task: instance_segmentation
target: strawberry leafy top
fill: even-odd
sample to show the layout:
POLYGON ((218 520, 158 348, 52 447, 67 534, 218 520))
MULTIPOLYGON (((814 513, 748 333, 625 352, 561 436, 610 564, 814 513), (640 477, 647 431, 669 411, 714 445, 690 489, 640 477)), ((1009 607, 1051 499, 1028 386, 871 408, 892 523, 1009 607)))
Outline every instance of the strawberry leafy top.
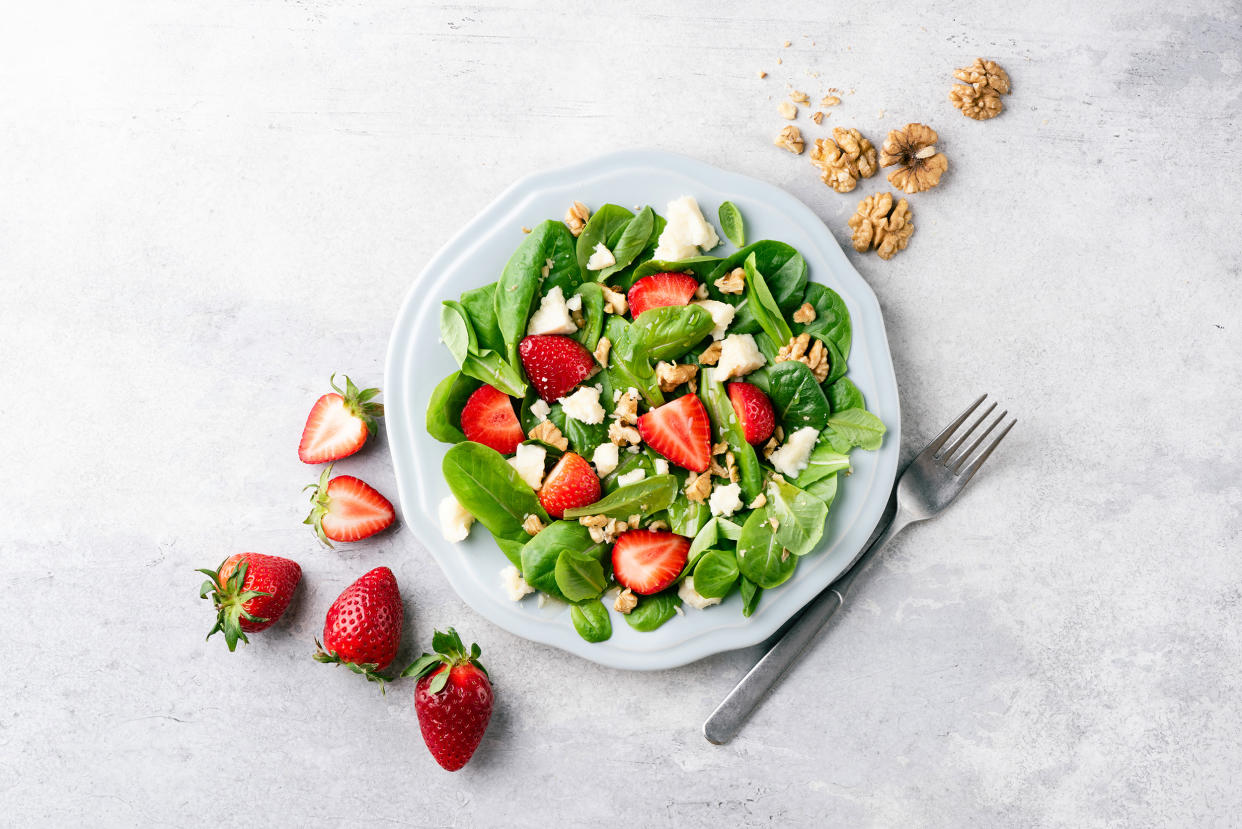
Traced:
POLYGON ((217 632, 223 632, 230 653, 234 651, 239 640, 248 643, 248 639, 241 627, 241 619, 256 622, 263 622, 268 620, 254 615, 245 608, 246 603, 255 598, 271 596, 271 593, 243 589, 249 564, 243 559, 225 581, 221 582, 219 571, 225 566, 212 570, 201 568, 196 571, 209 576, 200 588, 200 598, 211 598, 218 612, 216 623, 207 635, 207 640, 217 632))
POLYGON ((459 635, 451 626, 447 632, 435 631, 432 642, 434 653, 425 653, 402 672, 401 676, 421 678, 435 673, 428 687, 429 692, 433 694, 439 693, 446 686, 452 667, 469 664, 479 669, 486 677, 487 671, 479 661, 481 650, 475 642, 467 651, 459 635), (443 665, 447 670, 440 670, 443 665))
POLYGON ((359 418, 366 425, 369 435, 374 437, 377 430, 376 418, 384 416, 384 407, 382 403, 375 402, 371 400, 380 393, 380 389, 376 388, 359 389, 346 374, 345 379, 346 386, 344 391, 335 384, 335 374, 330 377, 330 384, 335 391, 342 396, 345 404, 353 415, 359 418))

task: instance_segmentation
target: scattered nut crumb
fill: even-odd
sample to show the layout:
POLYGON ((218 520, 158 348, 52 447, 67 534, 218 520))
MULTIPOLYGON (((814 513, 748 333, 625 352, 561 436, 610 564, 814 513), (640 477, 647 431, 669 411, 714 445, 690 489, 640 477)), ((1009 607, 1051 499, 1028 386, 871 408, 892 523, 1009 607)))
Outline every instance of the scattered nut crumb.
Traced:
POLYGON ((831 107, 839 105, 841 103, 841 99, 835 95, 827 95, 821 99, 820 106, 827 107, 831 107))
POLYGON ((760 79, 766 78, 768 73, 765 71, 761 70, 757 72, 760 79))
POLYGON ((798 107, 790 101, 783 101, 778 104, 778 112, 782 118, 789 120, 793 120, 797 117, 798 111, 798 107))
POLYGON ((629 529, 629 525, 625 522, 603 515, 592 515, 579 518, 579 523, 588 528, 590 536, 595 543, 612 543, 617 536, 629 529))
POLYGON ((792 90, 789 96, 792 101, 797 104, 804 104, 809 105, 810 99, 807 93, 799 90, 792 90))
POLYGON ((572 205, 568 208, 564 218, 564 222, 569 228, 573 236, 579 236, 590 217, 590 211, 581 201, 574 201, 572 205))
POLYGON ((560 430, 550 418, 538 424, 528 432, 528 437, 564 451, 568 450, 568 441, 560 430))
POLYGON ((617 597, 613 606, 614 610, 624 615, 628 615, 637 605, 638 601, 636 597, 629 588, 625 588, 617 597))
POLYGON ((936 150, 935 146, 938 136, 935 130, 921 123, 912 123, 901 129, 890 132, 881 149, 880 164, 884 167, 899 165, 898 169, 889 174, 888 179, 894 186, 908 194, 920 192, 937 186, 941 177, 948 167, 947 158, 936 150))
POLYGON ((532 232, 532 228, 523 225, 521 229, 524 234, 528 234, 532 232))
POLYGON ((785 433, 783 427, 779 425, 777 425, 774 430, 774 435, 778 441, 783 441, 785 437, 785 433))
POLYGON ((727 471, 727 476, 732 483, 738 483, 740 476, 734 453, 730 451, 726 453, 725 461, 726 460, 725 466, 727 471))
POLYGON ((716 288, 723 294, 739 294, 743 292, 745 281, 745 270, 739 267, 734 269, 728 274, 717 279, 714 283, 716 288))
POLYGON ((543 530, 545 526, 541 519, 536 514, 528 514, 525 518, 522 526, 524 531, 528 534, 532 536, 536 535, 543 530))
POLYGON ((615 421, 609 426, 608 437, 611 442, 620 446, 624 446, 631 445, 635 446, 641 442, 641 435, 635 427, 622 424, 620 421, 615 421))
POLYGON ((816 111, 811 115, 811 119, 816 125, 820 125, 825 117, 825 113, 821 111, 816 111))
POLYGON ((847 193, 856 188, 859 178, 868 178, 876 174, 876 150, 870 141, 862 136, 857 129, 837 127, 833 129, 833 138, 816 139, 811 154, 811 163, 821 169, 821 177, 825 184, 839 193, 847 193))
POLYGON ((605 313, 619 315, 623 315, 627 313, 629 309, 628 302, 624 294, 616 291, 603 283, 599 283, 605 298, 605 304, 604 309, 605 313))
POLYGON ((763 447, 762 453, 764 458, 768 459, 773 452, 779 447, 779 442, 775 436, 770 438, 767 444, 763 447))
POLYGON ((791 45, 791 41, 787 40, 783 43, 784 48, 789 48, 791 45))
POLYGON ((581 310, 572 310, 570 313, 571 319, 577 328, 580 329, 584 327, 586 321, 584 315, 581 310))
POLYGON ((794 337, 786 344, 780 347, 774 362, 795 361, 804 363, 811 370, 817 381, 822 383, 830 369, 827 352, 823 342, 818 339, 812 340, 810 333, 803 333, 794 337))
POLYGON ((656 374, 660 390, 664 392, 671 392, 677 387, 694 379, 697 375, 699 367, 694 364, 677 364, 661 361, 656 365, 656 374))
POLYGON ((778 57, 776 62, 777 62, 778 65, 784 64, 782 59, 778 57))
POLYGON ((766 495, 761 492, 756 497, 748 506, 749 509, 757 509, 765 506, 767 502, 766 495))
POLYGON ((612 414, 613 418, 624 424, 632 425, 637 423, 637 396, 626 393, 616 400, 614 410, 612 414))
POLYGON ((775 145, 783 148, 794 154, 801 154, 804 150, 805 144, 799 128, 793 125, 785 125, 773 142, 775 145))
POLYGON ((723 342, 718 340, 713 342, 699 357, 698 361, 700 365, 709 366, 713 366, 717 364, 722 352, 723 342))
POLYGON ((650 523, 647 528, 652 531, 665 531, 669 529, 669 526, 667 522, 663 520, 657 520, 650 523))
POLYGON ((712 486, 710 470, 688 478, 684 489, 687 499, 693 502, 705 502, 711 494, 712 486))
POLYGON ((712 445, 710 454, 714 456, 723 454, 727 452, 729 448, 728 443, 723 441, 712 445))
MULTIPOLYGON (((770 515, 768 518, 768 523, 770 530, 774 533, 779 529, 780 523, 776 517, 770 515)), ((782 561, 786 560, 787 550, 782 557, 782 561)))
POLYGON ((817 313, 810 302, 805 302, 793 313, 792 318, 794 322, 803 324, 813 322, 817 317, 817 313))
POLYGON ((601 336, 593 353, 594 357, 601 367, 607 368, 609 355, 611 347, 611 341, 606 337, 601 336))
POLYGON ((874 247, 881 259, 889 260, 898 252, 905 249, 914 230, 911 213, 907 201, 903 198, 894 205, 893 194, 885 192, 870 195, 861 201, 856 212, 847 222, 853 233, 853 246, 856 251, 864 252, 874 247))
POLYGON ((962 112, 965 116, 975 120, 988 120, 1000 114, 1003 109, 1003 105, 999 93, 984 84, 964 85, 959 84, 952 87, 948 96, 951 103, 962 112))

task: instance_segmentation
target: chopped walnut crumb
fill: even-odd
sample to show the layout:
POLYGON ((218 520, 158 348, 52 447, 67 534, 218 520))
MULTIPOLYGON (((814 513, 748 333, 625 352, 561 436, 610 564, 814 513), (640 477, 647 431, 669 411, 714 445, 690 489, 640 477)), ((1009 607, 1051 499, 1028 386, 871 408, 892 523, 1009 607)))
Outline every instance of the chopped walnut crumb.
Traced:
POLYGON ((713 444, 711 448, 711 454, 712 456, 723 454, 728 451, 729 447, 728 443, 723 441, 718 443, 713 444))
POLYGON ((817 313, 812 305, 808 302, 804 302, 792 315, 793 322, 805 324, 812 322, 817 318, 817 313))
POLYGON ((531 228, 526 226, 522 226, 521 229, 524 234, 528 234, 532 232, 531 228))
POLYGON ((791 45, 791 41, 787 40, 783 43, 784 48, 789 48, 791 45))
POLYGON ((612 415, 619 423, 632 425, 637 423, 637 409, 638 401, 637 396, 627 392, 621 395, 615 402, 616 404, 612 415))
MULTIPOLYGON (((709 293, 706 285, 702 283, 699 283, 696 288, 694 296, 695 298, 700 300, 709 298, 709 293)), ((689 273, 686 275, 694 275, 689 273)))
POLYGON ((797 117, 798 111, 798 107, 791 102, 783 101, 778 104, 778 112, 781 117, 787 120, 793 120, 797 117))
POLYGON ((587 528, 592 539, 597 543, 612 543, 616 537, 629 529, 630 525, 623 521, 603 515, 592 515, 579 518, 579 523, 587 528))
POLYGON ((699 356, 698 361, 700 365, 709 366, 713 366, 717 364, 721 355, 724 341, 716 340, 699 356))
POLYGON ((840 193, 850 192, 856 187, 859 179, 872 177, 876 172, 876 150, 870 141, 862 136, 857 129, 837 127, 833 129, 833 138, 816 139, 811 154, 811 163, 821 169, 821 177, 825 184, 840 193))
POLYGON ((529 431, 528 437, 564 451, 568 450, 568 441, 560 430, 552 420, 548 419, 541 422, 529 431))
POLYGON ((711 473, 708 471, 695 475, 693 475, 687 479, 684 489, 687 499, 693 502, 703 502, 707 500, 710 495, 712 490, 711 473))
POLYGON ((622 315, 626 314, 629 309, 628 302, 624 294, 616 291, 604 284, 600 283, 600 287, 604 295, 605 301, 604 312, 609 314, 622 315))
MULTIPOLYGON (((770 530, 774 533, 779 529, 780 523, 778 519, 775 516, 769 515, 768 519, 768 523, 770 530)), ((783 554, 782 561, 787 560, 783 554)))
POLYGON ((590 211, 581 201, 574 201, 567 211, 564 218, 564 222, 569 228, 573 236, 579 236, 588 221, 590 217, 590 211))
POLYGON ((708 472, 715 477, 727 478, 729 475, 727 467, 715 459, 717 458, 712 458, 708 472))
POLYGON ((805 147, 805 143, 799 128, 793 125, 785 125, 774 140, 772 144, 783 148, 794 154, 799 154, 803 153, 805 147))
POLYGON ((966 116, 975 120, 988 120, 1000 114, 1003 108, 1000 95, 993 89, 983 84, 965 85, 953 85, 949 93, 949 101, 966 116))
POLYGON ((726 465, 727 476, 732 483, 737 483, 740 477, 738 468, 735 457, 732 451, 726 453, 726 465))
POLYGON ((632 426, 623 425, 620 421, 615 421, 609 426, 608 437, 611 442, 619 446, 636 445, 641 442, 641 436, 637 429, 632 426))
POLYGON ((609 355, 611 347, 611 341, 606 337, 601 336, 593 353, 594 357, 601 367, 607 367, 609 355))
POLYGON ((823 342, 818 339, 812 339, 810 333, 803 333, 794 337, 786 344, 780 347, 774 362, 795 361, 802 362, 810 368, 818 383, 824 381, 830 369, 827 352, 823 342))
MULTIPOLYGON (((662 520, 657 520, 651 522, 647 527, 648 530, 655 531, 668 530, 669 526, 667 522, 662 520)), ((638 526, 636 522, 634 526, 638 526)))
POLYGON ((1007 72, 995 62, 981 58, 976 58, 974 62, 968 66, 953 71, 953 76, 971 86, 982 85, 999 94, 1009 94, 1011 90, 1011 83, 1007 72))
POLYGON ((766 78, 768 73, 765 72, 767 71, 759 70, 758 73, 758 77, 761 79, 766 78))
POLYGON ((853 247, 857 251, 862 253, 874 247, 881 259, 890 259, 898 252, 905 249, 914 230, 911 213, 906 199, 900 199, 895 206, 892 194, 885 192, 870 195, 861 201, 856 212, 847 222, 853 231, 853 247))
POLYGON ((543 530, 545 526, 541 519, 536 514, 528 514, 525 518, 522 526, 524 531, 528 534, 532 536, 536 535, 543 530))
POLYGON ((724 294, 739 294, 744 291, 745 277, 745 270, 739 267, 734 269, 729 273, 717 279, 714 284, 719 291, 724 294))
POLYGON ((761 492, 756 497, 748 506, 749 509, 757 509, 765 506, 767 502, 766 495, 761 492))
POLYGON ((797 104, 805 104, 809 105, 810 99, 806 92, 798 90, 792 90, 789 95, 791 101, 797 104))
POLYGON ((768 459, 773 452, 779 447, 779 442, 775 436, 770 438, 767 444, 763 447, 762 452, 764 458, 768 459))
POLYGON ((773 433, 778 441, 783 441, 785 437, 785 433, 783 427, 778 424, 775 428, 773 433))
POLYGON ((825 107, 830 107, 838 105, 841 103, 841 99, 835 95, 828 95, 823 97, 820 104, 825 107))
POLYGON ((677 364, 661 361, 656 365, 656 374, 660 390, 664 392, 671 392, 678 386, 693 380, 698 374, 698 366, 694 364, 677 364))
POLYGON ((617 597, 612 608, 617 612, 627 616, 636 606, 638 602, 637 598, 629 588, 625 588, 617 597))
POLYGON ((896 187, 906 193, 916 193, 935 187, 948 166, 947 158, 936 150, 935 144, 939 137, 934 129, 920 123, 912 123, 901 129, 890 132, 882 147, 879 164, 884 167, 899 165, 898 169, 889 174, 888 179, 896 187))
POLYGON ((816 111, 810 116, 812 121, 817 125, 821 124, 826 114, 821 111, 816 111))
POLYGON ((585 317, 581 310, 572 310, 570 313, 571 319, 577 328, 581 329, 585 324, 585 317))

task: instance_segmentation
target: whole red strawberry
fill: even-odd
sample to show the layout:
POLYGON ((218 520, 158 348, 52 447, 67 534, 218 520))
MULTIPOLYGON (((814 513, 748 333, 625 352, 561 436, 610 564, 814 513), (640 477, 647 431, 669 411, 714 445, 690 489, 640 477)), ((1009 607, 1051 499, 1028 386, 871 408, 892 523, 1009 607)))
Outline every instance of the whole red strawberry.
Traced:
POLYGON ((372 681, 384 682, 384 678, 378 674, 390 665, 400 645, 404 614, 399 588, 391 569, 381 566, 366 573, 343 591, 330 607, 326 615, 322 645, 316 640, 318 649, 314 656, 317 661, 343 664, 372 681))
POLYGON ((239 640, 248 643, 246 634, 266 630, 283 615, 301 578, 301 566, 290 559, 247 552, 230 556, 216 570, 200 569, 208 578, 201 587, 200 597, 212 599, 218 614, 215 625, 208 634, 208 639, 217 632, 223 632, 229 650, 234 651, 239 640))
POLYGON ((313 406, 305 425, 299 446, 299 457, 304 463, 315 464, 332 461, 351 455, 360 450, 368 438, 376 434, 376 418, 383 415, 384 406, 371 400, 380 393, 378 388, 359 390, 348 376, 345 377, 346 387, 343 391, 335 385, 334 374, 329 382, 335 392, 321 396, 313 406))
POLYGON ((727 384, 727 393, 743 431, 744 439, 749 443, 757 446, 766 443, 773 434, 775 427, 775 416, 773 407, 769 398, 763 391, 753 384, 741 381, 737 381, 727 384))
POLYGON ((447 632, 435 631, 433 638, 434 654, 424 654, 404 671, 402 675, 420 677, 416 687, 415 707, 424 740, 435 761, 448 771, 455 771, 467 764, 483 737, 493 709, 493 692, 487 672, 478 660, 481 652, 478 644, 472 644, 468 653, 455 629, 449 628, 447 632))
POLYGON ((593 356, 583 345, 570 337, 557 335, 532 335, 524 338, 519 345, 519 355, 526 375, 544 401, 551 403, 567 395, 581 382, 593 374, 598 368, 593 356))

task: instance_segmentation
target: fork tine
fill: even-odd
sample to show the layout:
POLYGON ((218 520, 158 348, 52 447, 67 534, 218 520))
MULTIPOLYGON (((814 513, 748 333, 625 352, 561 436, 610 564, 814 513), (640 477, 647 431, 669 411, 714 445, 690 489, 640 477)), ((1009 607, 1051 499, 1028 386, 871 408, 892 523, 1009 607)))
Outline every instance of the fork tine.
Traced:
POLYGON ((997 406, 997 402, 993 402, 974 422, 949 448, 937 453, 937 458, 942 459, 946 466, 950 459, 972 434, 988 417, 997 406))
POLYGON ((973 462, 961 473, 964 477, 963 484, 967 481, 974 475, 1017 422, 1015 418, 1001 431, 977 459, 973 462))
POLYGON ((1008 413, 1005 409, 968 448, 953 458, 946 458, 946 466, 950 466, 955 474, 959 474, 967 459, 971 456, 998 425, 1003 422, 1008 413))
POLYGON ((972 404, 948 426, 925 448, 921 454, 933 454, 939 450, 947 440, 966 419, 983 401, 987 397, 986 393, 982 395, 972 404))

